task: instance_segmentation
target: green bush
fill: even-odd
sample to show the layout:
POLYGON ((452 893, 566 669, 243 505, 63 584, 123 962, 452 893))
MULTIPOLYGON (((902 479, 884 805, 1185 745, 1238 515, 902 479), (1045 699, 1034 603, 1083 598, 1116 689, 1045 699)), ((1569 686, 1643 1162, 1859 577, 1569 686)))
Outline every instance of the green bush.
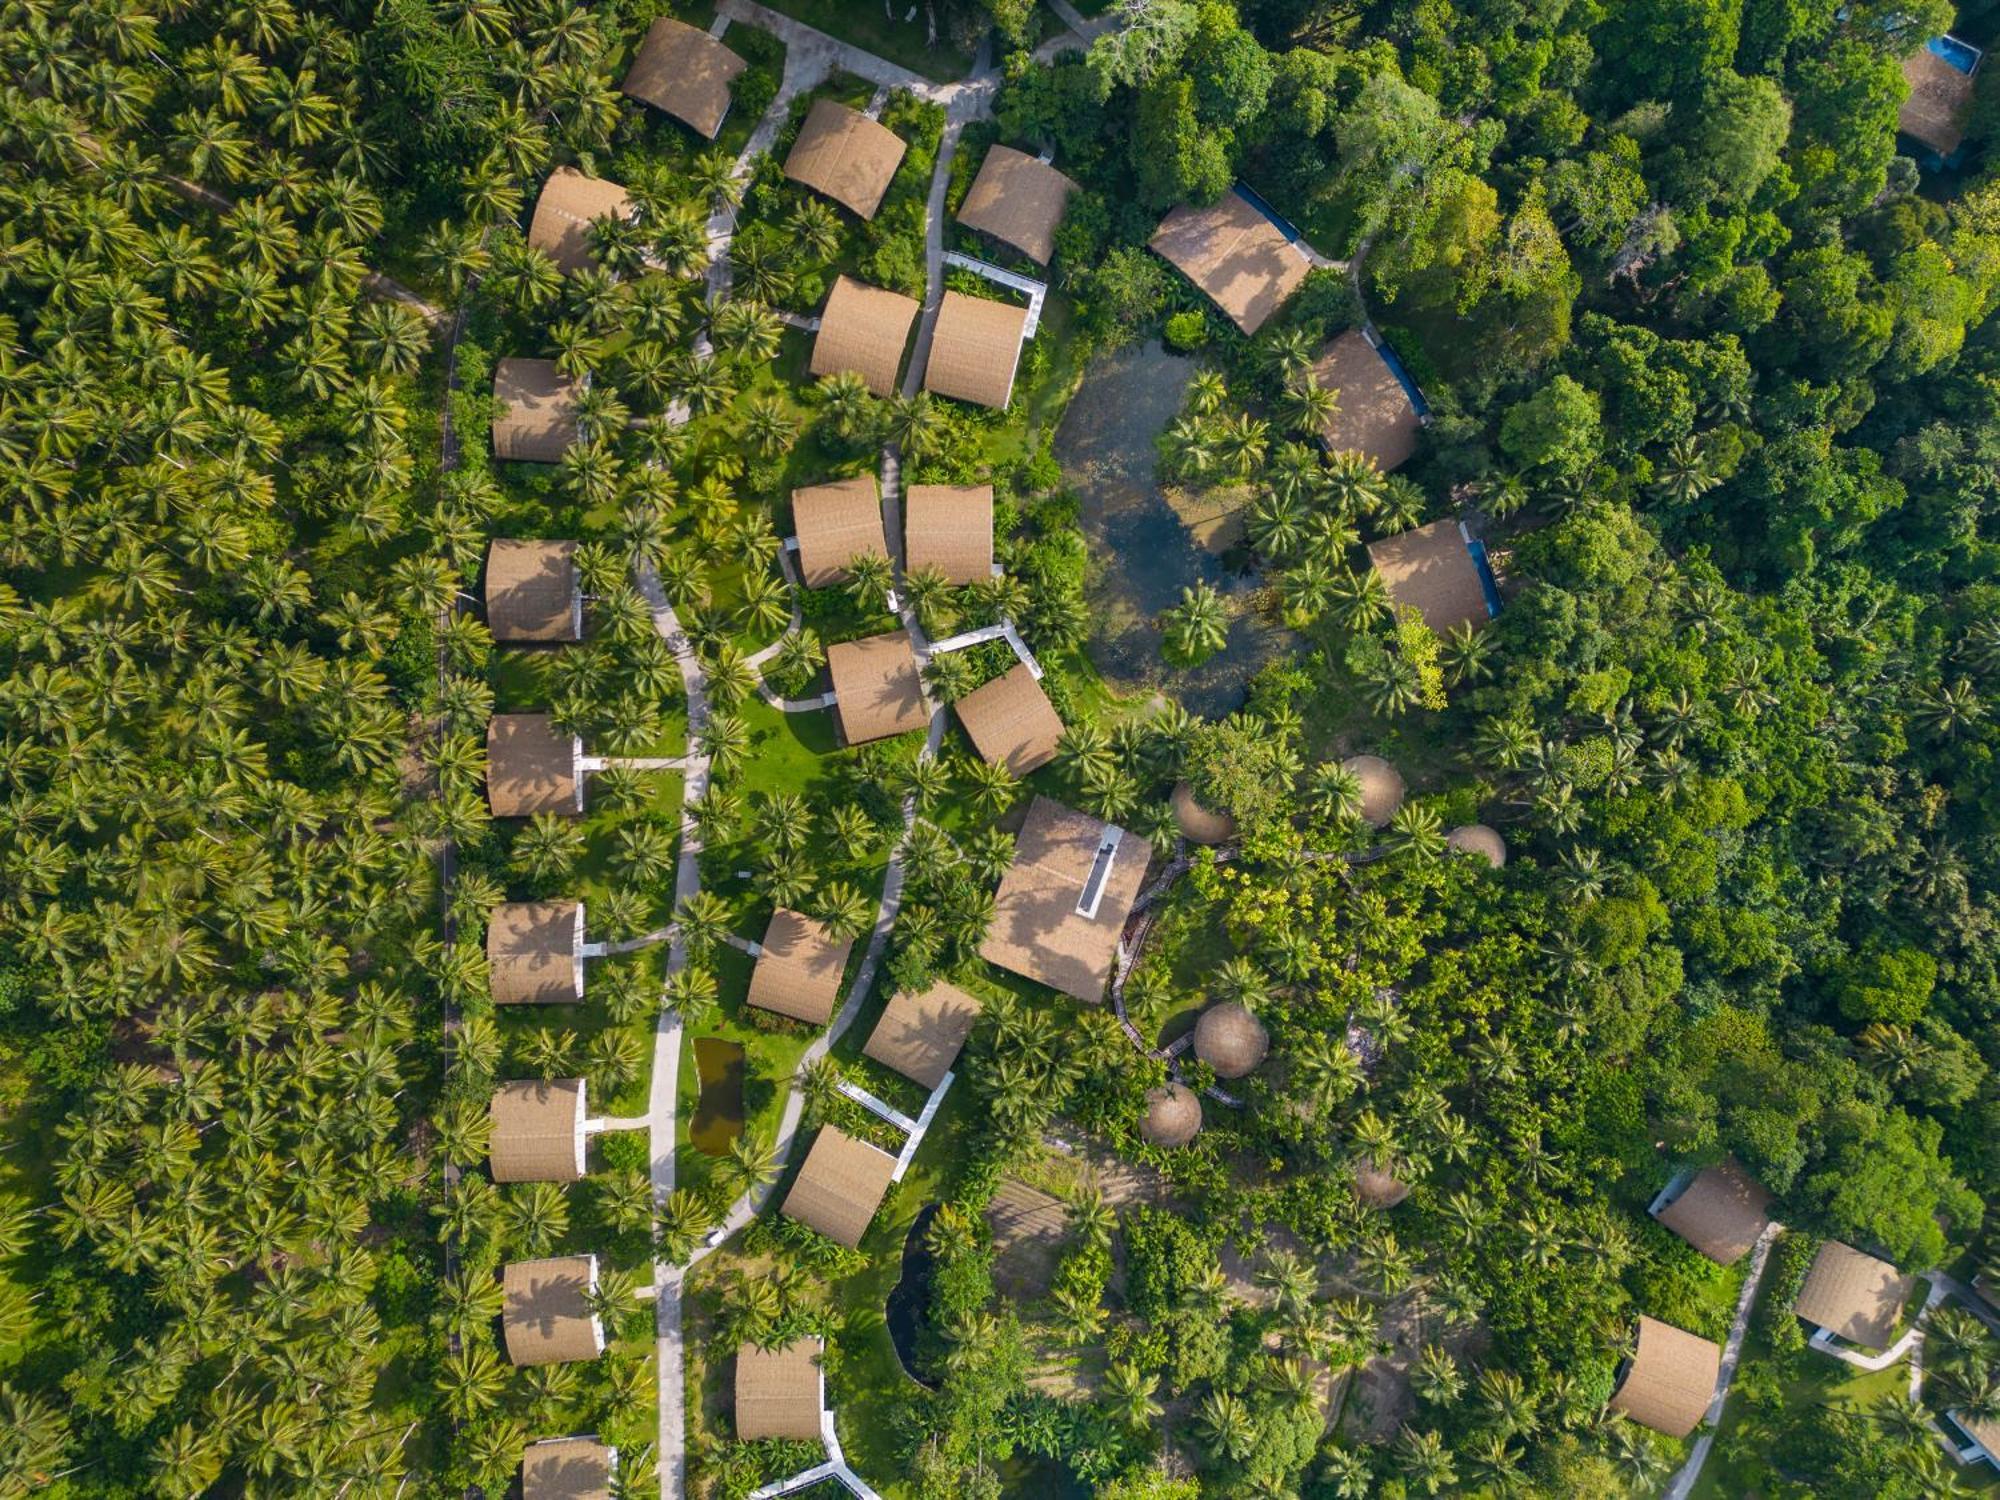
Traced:
POLYGON ((1198 311, 1190 310, 1174 314, 1167 319, 1164 326, 1164 340, 1169 347, 1182 352, 1194 352, 1208 343, 1209 332, 1205 315, 1198 311))

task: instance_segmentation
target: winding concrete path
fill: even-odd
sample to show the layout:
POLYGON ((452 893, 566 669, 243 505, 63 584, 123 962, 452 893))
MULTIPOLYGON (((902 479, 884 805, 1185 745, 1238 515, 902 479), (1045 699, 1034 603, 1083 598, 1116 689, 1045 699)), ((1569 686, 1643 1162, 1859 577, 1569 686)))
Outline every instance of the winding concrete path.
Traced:
POLYGON ((1662 1500, 1685 1500, 1695 1487, 1718 1432, 1723 1410, 1740 1359, 1748 1325, 1772 1249, 1784 1226, 1771 1220, 1759 1236, 1752 1249, 1751 1260, 1724 1345, 1714 1396, 1704 1415, 1704 1429, 1694 1443, 1685 1462, 1665 1491, 1662 1500))

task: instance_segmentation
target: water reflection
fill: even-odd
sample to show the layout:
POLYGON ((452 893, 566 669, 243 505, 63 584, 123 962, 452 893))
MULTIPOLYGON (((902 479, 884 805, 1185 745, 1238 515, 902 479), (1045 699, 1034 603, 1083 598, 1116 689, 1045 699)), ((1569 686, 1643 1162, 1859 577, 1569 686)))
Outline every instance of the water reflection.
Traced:
POLYGON ((690 1142, 698 1149, 714 1157, 726 1156, 743 1128, 745 1116, 744 1088, 745 1074, 745 1051, 740 1045, 720 1038, 704 1037, 695 1039, 693 1045, 701 1093, 690 1128, 690 1142))

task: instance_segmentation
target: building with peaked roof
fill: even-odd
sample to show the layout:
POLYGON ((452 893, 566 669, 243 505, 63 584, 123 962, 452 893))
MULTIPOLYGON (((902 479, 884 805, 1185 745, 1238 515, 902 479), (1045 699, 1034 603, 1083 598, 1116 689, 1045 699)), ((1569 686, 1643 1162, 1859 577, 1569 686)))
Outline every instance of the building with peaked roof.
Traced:
POLYGON ((835 711, 845 744, 855 745, 925 728, 929 717, 914 649, 907 632, 899 630, 854 641, 836 643, 826 649, 826 663, 835 696, 835 711))
POLYGON ((522 1456, 522 1500, 613 1500, 619 1459, 617 1447, 602 1443, 593 1436, 546 1439, 529 1445, 522 1456))
POLYGON ((1963 1410, 1953 1409, 1946 1412, 1947 1419, 1969 1440, 1969 1446, 1958 1454, 1961 1463, 1983 1461, 2000 1470, 2000 1421, 1970 1417, 1963 1410))
POLYGON ((1233 1080, 1246 1076, 1263 1062, 1269 1051, 1268 1031, 1245 1006, 1236 1001, 1226 1001, 1210 1006, 1201 1014, 1194 1029, 1193 1049, 1198 1059, 1208 1064, 1220 1079, 1233 1080))
POLYGON ((1902 75, 1910 93, 1898 110, 1898 130, 1945 158, 1951 158, 1962 145, 1975 92, 1975 74, 1981 59, 1980 50, 1956 37, 1948 36, 1933 39, 1902 61, 1902 75))
POLYGON ((833 937, 819 921, 781 906, 772 912, 752 974, 747 998, 750 1005, 814 1025, 822 1025, 831 1018, 853 941, 833 937))
POLYGON ((485 608, 487 625, 494 640, 501 643, 555 643, 580 641, 582 634, 583 599, 574 542, 495 539, 489 546, 485 579, 485 608))
POLYGON ((1064 726, 1040 682, 1026 664, 1018 662, 1006 672, 953 703, 956 714, 981 757, 989 763, 1006 765, 1016 776, 1024 776, 1054 760, 1064 726))
POLYGON ((1454 827, 1446 834, 1446 845, 1452 852, 1483 858, 1491 868, 1503 868, 1507 859, 1507 849, 1503 836, 1488 825, 1474 823, 1454 827))
POLYGON ((1823 1243, 1793 1305, 1793 1311, 1807 1322, 1847 1342, 1877 1351, 1889 1347, 1915 1279, 1900 1273, 1895 1266, 1833 1239, 1823 1243))
POLYGON ((1047 163, 1010 147, 996 144, 989 149, 957 215, 959 222, 1020 252, 1045 267, 1053 256, 1053 237, 1063 217, 1070 196, 1080 190, 1077 183, 1047 163))
POLYGON ((904 487, 905 569, 911 573, 934 567, 953 585, 968 585, 990 578, 993 572, 994 537, 994 495, 991 483, 967 485, 949 484, 914 484, 904 487))
POLYGON ((601 219, 633 219, 636 209, 623 185, 586 175, 570 166, 558 167, 547 180, 533 210, 527 237, 529 245, 546 253, 563 273, 572 274, 593 263, 591 224, 601 219))
POLYGON ((924 992, 900 991, 889 1001, 864 1047, 864 1055, 891 1068, 928 1090, 935 1090, 951 1070, 981 1011, 978 1000, 945 980, 936 980, 924 992))
POLYGON ((594 1254, 559 1257, 509 1263, 503 1270, 503 1333, 508 1359, 517 1367, 595 1359, 603 1354, 607 1344, 601 1321, 590 1305, 598 1285, 598 1258, 594 1254))
POLYGON ((664 15, 652 22, 621 85, 621 91, 674 117, 710 141, 718 134, 732 102, 731 86, 748 64, 709 32, 664 15))
POLYGON ((1412 457, 1422 425, 1421 416, 1409 393, 1376 344, 1361 330, 1348 330, 1329 343, 1312 370, 1320 386, 1338 392, 1338 405, 1321 429, 1321 439, 1331 451, 1359 451, 1386 473, 1412 457))
POLYGON ((1176 825, 1183 836, 1199 845, 1218 845, 1235 837, 1237 829, 1235 818, 1225 813, 1214 812, 1199 801, 1189 783, 1181 780, 1174 788, 1170 800, 1176 825))
POLYGON ((1194 1138, 1201 1128, 1203 1111, 1199 1096, 1180 1082, 1171 1082, 1148 1092, 1146 1110, 1140 1126, 1141 1137, 1149 1144, 1168 1149, 1184 1146, 1194 1138))
POLYGON ((494 714, 487 726, 487 787, 490 810, 495 817, 526 817, 543 812, 578 816, 584 811, 584 779, 581 737, 561 731, 547 713, 494 714))
POLYGON ((839 275, 827 297, 810 357, 809 372, 814 378, 850 371, 860 376, 872 394, 885 399, 896 392, 905 347, 921 307, 914 299, 839 275))
POLYGON ((585 1114, 586 1079, 514 1081, 502 1084, 495 1090, 489 1108, 490 1131, 489 1168, 495 1183, 543 1181, 565 1182, 579 1180, 586 1171, 585 1114))
POLYGON ((942 295, 924 374, 925 391, 997 409, 1007 406, 1029 315, 1025 307, 946 289, 942 295))
POLYGON ((778 1350, 764 1350, 746 1342, 738 1347, 734 1382, 736 1435, 741 1442, 773 1438, 816 1443, 821 1437, 821 1414, 824 1408, 824 1380, 819 1360, 824 1348, 821 1338, 807 1335, 778 1350))
POLYGON ((905 142, 884 126, 860 112, 827 97, 815 100, 784 163, 783 175, 839 203, 864 220, 875 216, 907 149, 905 142))
POLYGON ((1146 842, 1113 825, 1074 810, 1043 796, 1035 797, 1017 839, 1014 861, 1000 884, 995 901, 995 917, 980 951, 984 959, 1088 1003, 1102 1002, 1121 934, 1141 887, 1151 852, 1146 842))
POLYGON ((1239 191, 1232 190, 1208 207, 1182 205, 1170 211, 1150 240, 1150 248, 1177 268, 1247 335, 1254 335, 1297 289, 1311 269, 1303 255, 1278 226, 1239 191))
POLYGON ((1364 754, 1349 757, 1341 762, 1342 768, 1355 776, 1360 786, 1360 815, 1364 823, 1377 830, 1388 825, 1404 800, 1405 784, 1400 774, 1391 763, 1379 756, 1364 754))
POLYGON ((561 374, 551 359, 504 357, 496 361, 493 395, 501 409, 494 417, 490 433, 495 458, 506 461, 556 463, 581 436, 576 404, 582 383, 561 374))
POLYGON ((584 904, 578 901, 502 902, 489 915, 486 943, 491 997, 496 1005, 574 1003, 584 998, 584 904))
POLYGON ((890 1186, 896 1166, 896 1157, 829 1124, 821 1128, 782 1205, 781 1213, 850 1248, 857 1248, 890 1186))
POLYGON ((1417 609, 1432 631, 1442 636, 1462 624, 1481 625, 1495 612, 1488 595, 1488 583, 1463 527, 1455 520, 1445 519, 1379 540, 1367 547, 1369 558, 1396 610, 1417 609))
POLYGON ((1653 1210, 1655 1218, 1702 1254, 1722 1265, 1732 1264, 1750 1251, 1768 1224, 1769 1193, 1747 1175, 1733 1159, 1702 1169, 1653 1210))
POLYGON ((1703 1420, 1716 1388, 1722 1351, 1714 1342, 1643 1315, 1638 1318, 1637 1346, 1608 1404, 1645 1427, 1678 1438, 1686 1438, 1703 1420))
POLYGON ((843 582, 851 576, 850 565, 857 556, 889 557, 876 478, 870 473, 803 487, 792 492, 793 519, 801 577, 808 587, 821 587, 843 582))

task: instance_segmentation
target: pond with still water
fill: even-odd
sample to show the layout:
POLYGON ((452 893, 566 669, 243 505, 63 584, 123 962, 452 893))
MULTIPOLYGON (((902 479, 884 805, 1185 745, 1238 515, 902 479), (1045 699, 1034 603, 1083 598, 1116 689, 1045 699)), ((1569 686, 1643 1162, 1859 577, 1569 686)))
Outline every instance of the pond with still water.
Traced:
POLYGON ((695 1038, 693 1045, 700 1088, 698 1105, 688 1131, 691 1144, 710 1156, 726 1156, 743 1128, 745 1113, 744 1100, 745 1054, 741 1045, 717 1037, 695 1038))
POLYGON ((900 1279, 886 1300, 885 1320, 900 1363, 911 1378, 935 1390, 937 1384, 919 1372, 918 1353, 922 1324, 930 1304, 936 1263, 925 1242, 926 1233, 939 1208, 934 1202, 918 1213, 906 1237, 900 1279))

